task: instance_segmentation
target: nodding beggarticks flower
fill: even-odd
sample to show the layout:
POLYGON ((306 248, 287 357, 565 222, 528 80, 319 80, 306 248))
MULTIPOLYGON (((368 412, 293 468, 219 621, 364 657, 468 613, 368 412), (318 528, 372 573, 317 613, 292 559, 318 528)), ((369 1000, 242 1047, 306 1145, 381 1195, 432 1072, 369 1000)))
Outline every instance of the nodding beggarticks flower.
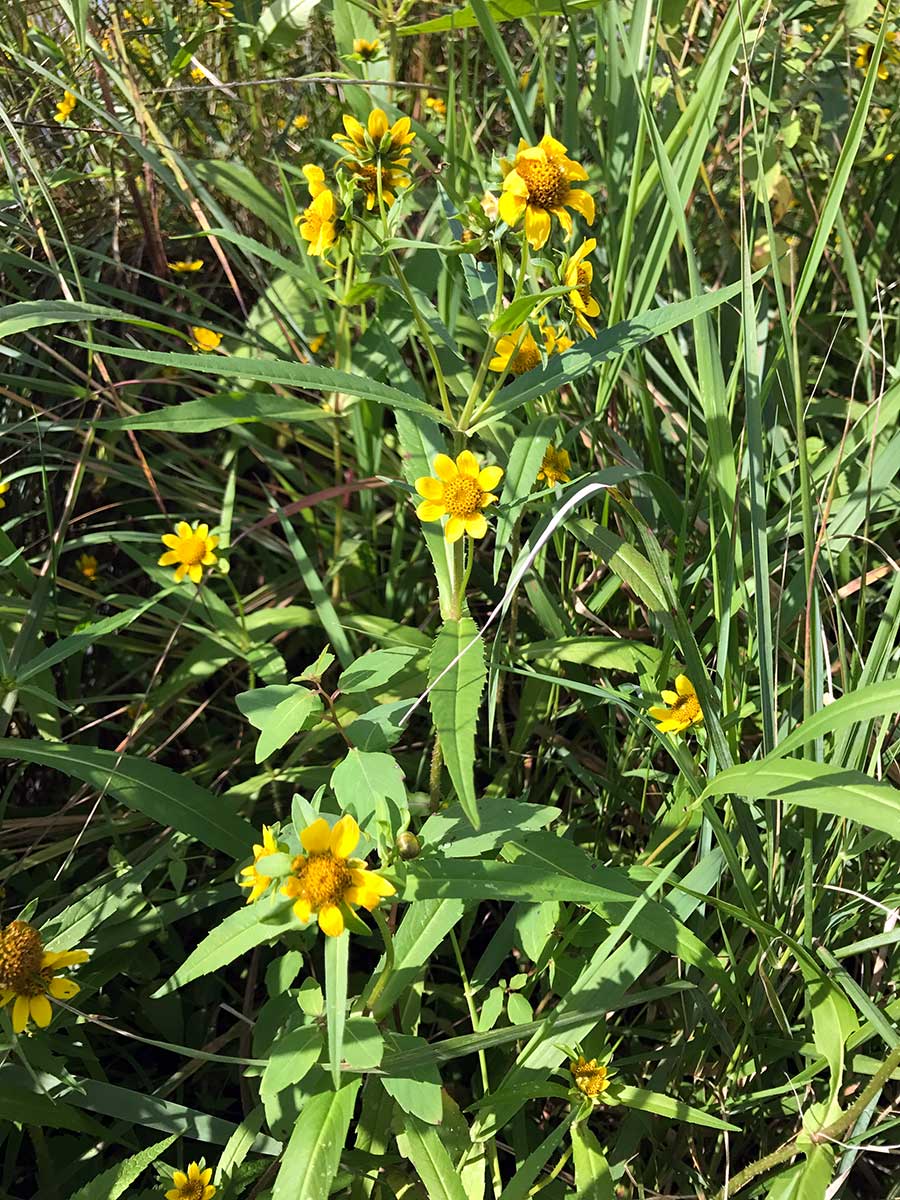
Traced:
POLYGON ((310 243, 306 252, 311 256, 321 257, 333 246, 338 237, 337 212, 337 202, 334 195, 324 182, 325 178, 323 169, 315 164, 306 164, 302 169, 306 180, 311 199, 309 206, 296 218, 301 237, 310 243))
MULTIPOLYGON (((877 74, 878 79, 884 81, 890 77, 890 67, 900 64, 900 55, 896 46, 900 35, 894 31, 886 33, 884 48, 878 67, 877 74)), ((864 71, 868 69, 874 47, 871 43, 862 43, 857 47, 855 65, 857 69, 864 71)))
POLYGON ((28 923, 15 919, 0 932, 0 1008, 14 1000, 12 1016, 13 1031, 17 1034, 23 1032, 31 1019, 41 1028, 47 1028, 52 1018, 52 1008, 47 994, 59 1000, 69 1000, 79 992, 79 985, 72 980, 56 976, 60 968, 87 961, 88 951, 78 950, 51 952, 45 950, 39 931, 28 923))
POLYGON ((212 8, 225 20, 234 20, 233 4, 233 0, 206 0, 207 5, 212 8))
POLYGON ((366 208, 372 211, 378 199, 379 179, 383 201, 387 207, 393 204, 397 190, 410 186, 411 180, 407 173, 411 151, 410 147, 415 135, 410 128, 411 123, 409 117, 401 117, 391 126, 383 110, 376 108, 369 115, 366 127, 347 113, 343 116, 344 133, 335 133, 332 138, 347 153, 338 164, 350 172, 357 182, 366 198, 366 208))
POLYGON ((442 119, 446 118, 447 109, 445 101, 439 97, 427 96, 424 101, 424 106, 434 115, 442 119))
POLYGON ((600 305, 591 293, 591 284, 593 276, 593 265, 586 259, 596 249, 597 241, 592 238, 583 242, 577 251, 566 260, 563 267, 563 283, 571 289, 568 296, 568 303, 574 311, 576 322, 584 331, 593 336, 596 331, 586 318, 599 316, 600 305))
POLYGON ((97 558, 85 552, 80 555, 75 564, 80 573, 89 581, 94 581, 98 575, 99 565, 97 558))
POLYGON ((371 62, 382 56, 382 42, 377 38, 370 40, 362 38, 355 38, 353 42, 353 52, 351 57, 359 61, 371 62))
POLYGON ((177 1170, 172 1173, 173 1188, 165 1192, 165 1200, 211 1200, 217 1190, 210 1182, 213 1173, 211 1168, 201 1169, 199 1163, 191 1162, 188 1167, 187 1173, 177 1170))
POLYGON ((65 90, 63 99, 58 102, 56 111, 53 118, 56 122, 61 124, 67 122, 77 103, 76 97, 70 91, 65 90))
POLYGON ((345 909, 358 905, 372 912, 382 898, 396 894, 394 886, 377 873, 368 869, 364 860, 350 857, 358 844, 361 832, 353 816, 345 815, 332 828, 324 818, 319 818, 300 833, 301 844, 306 853, 297 856, 292 862, 292 873, 281 889, 281 893, 295 901, 292 908, 296 917, 305 925, 315 913, 322 933, 332 937, 341 936, 345 927, 345 909))
POLYGON ((197 585, 201 582, 204 566, 213 566, 217 561, 217 557, 213 552, 218 543, 218 537, 209 536, 209 526, 204 523, 193 527, 184 520, 176 526, 175 533, 162 535, 161 540, 168 549, 158 560, 158 565, 167 566, 178 564, 174 572, 174 581, 179 584, 186 575, 197 585))
POLYGON ((676 677, 674 691, 668 690, 661 691, 661 697, 668 707, 656 706, 649 708, 648 715, 654 720, 658 722, 657 727, 660 732, 666 733, 671 732, 680 733, 703 721, 703 713, 694 686, 686 675, 681 674, 676 677))
POLYGON ((201 66, 194 66, 190 72, 191 79, 196 83, 203 83, 206 79, 206 75, 201 66))
POLYGON ((279 847, 274 835, 268 826, 262 825, 262 844, 253 844, 254 863, 241 869, 240 875, 243 877, 238 886, 244 888, 248 887, 252 889, 245 900, 247 904, 253 903, 265 893, 272 881, 272 877, 263 874, 257 870, 256 864, 264 857, 277 853, 279 847))
POLYGON ((569 1068, 576 1088, 584 1095, 590 1098, 594 1098, 606 1091, 609 1085, 608 1073, 605 1065, 599 1064, 596 1059, 587 1060, 580 1055, 575 1059, 570 1060, 569 1068))
POLYGON ((446 540, 451 543, 458 541, 465 533, 476 539, 484 537, 488 529, 487 522, 482 510, 498 500, 491 490, 499 485, 504 472, 499 466, 480 467, 476 457, 470 450, 463 450, 454 461, 446 454, 437 454, 432 465, 437 477, 420 477, 415 482, 416 491, 423 499, 417 508, 417 515, 424 521, 433 521, 449 516, 443 532, 446 540))
POLYGON ((584 168, 566 156, 566 146, 546 134, 536 146, 530 147, 523 139, 520 143, 514 163, 501 162, 504 178, 499 204, 500 217, 512 228, 524 214, 525 236, 534 250, 541 249, 551 234, 551 215, 556 216, 568 236, 572 234, 573 226, 569 208, 581 214, 590 225, 596 217, 594 201, 587 191, 571 187, 572 182, 588 179, 584 168))
POLYGON ((557 450, 551 442, 545 451, 541 465, 536 477, 537 482, 544 482, 548 488, 554 487, 558 482, 570 482, 569 471, 571 467, 570 455, 566 449, 562 448, 557 450))
MULTIPOLYGON (((523 325, 498 339, 493 357, 489 363, 489 369, 498 372, 508 372, 514 376, 518 376, 540 365, 542 358, 538 344, 527 325, 523 325)), ((540 322, 540 330, 543 337, 546 354, 560 353, 574 345, 572 340, 562 335, 543 319, 540 322)))
POLYGON ((205 327, 191 326, 190 331, 192 337, 191 346, 194 351, 204 353, 210 353, 217 349, 223 339, 221 334, 205 327))
POLYGON ((173 273, 180 274, 194 273, 200 271, 204 265, 204 261, 201 257, 191 260, 179 260, 167 262, 167 266, 173 273))

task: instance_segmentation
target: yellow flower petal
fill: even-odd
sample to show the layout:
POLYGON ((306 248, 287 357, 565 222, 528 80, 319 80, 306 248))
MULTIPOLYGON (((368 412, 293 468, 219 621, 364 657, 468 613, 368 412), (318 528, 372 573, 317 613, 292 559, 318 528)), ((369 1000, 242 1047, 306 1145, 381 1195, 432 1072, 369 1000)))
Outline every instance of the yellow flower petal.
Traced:
POLYGON ((373 141, 377 143, 388 130, 389 124, 385 113, 381 108, 376 108, 369 114, 368 121, 368 132, 373 141))
POLYGON ((457 478, 459 473, 456 465, 448 455, 440 453, 434 459, 433 467, 439 479, 446 483, 451 481, 457 478))
POLYGON ((292 907, 292 912, 301 923, 305 924, 310 920, 311 914, 311 906, 308 900, 300 897, 292 907))
POLYGON ((52 1006, 44 993, 31 997, 30 1006, 31 1017, 40 1028, 44 1028, 48 1027, 52 1019, 52 1006))
POLYGON ((456 463, 460 475, 468 478, 477 479, 479 472, 478 461, 473 453, 468 450, 464 450, 457 456, 456 463))
POLYGON ((472 537, 478 539, 484 537, 488 529, 487 522, 482 512, 479 512, 464 518, 466 532, 472 537))
POLYGON ((570 189, 566 198, 566 204, 584 217, 588 224, 593 224, 595 220, 595 204, 593 198, 586 191, 579 189, 570 189))
POLYGON ((532 248, 536 250, 542 248, 548 239, 551 231, 551 221, 549 213, 544 209, 528 204, 525 210, 525 235, 532 248))
POLYGON ((360 832, 358 824, 352 815, 346 814, 336 823, 331 833, 330 849, 333 856, 340 859, 348 859, 355 849, 360 839, 360 832))
POLYGON ((344 919, 339 906, 332 904, 326 904, 318 911, 318 924, 324 934, 333 937, 340 936, 344 930, 344 919))
POLYGON ((425 499, 435 501, 439 501, 443 498, 444 490, 441 481, 432 477, 420 477, 415 482, 415 487, 418 494, 425 499))
POLYGON ((69 1000, 79 993, 80 989, 79 985, 74 981, 67 978, 55 977, 49 982, 49 992, 54 998, 62 1000, 69 1000))
POLYGON ((27 996, 17 995, 13 1008, 12 1021, 14 1033, 18 1034, 24 1031, 27 1025, 30 1014, 30 1002, 27 996))
POLYGON ((320 817, 301 832, 300 839, 304 849, 310 854, 317 853, 325 853, 331 846, 331 829, 327 821, 320 817))
POLYGON ((690 680, 686 675, 681 674, 676 677, 675 684, 676 690, 679 696, 691 696, 696 694, 694 687, 690 680))
POLYGON ((478 473, 478 483, 484 492, 489 492, 498 485, 502 478, 504 473, 502 468, 495 465, 485 467, 478 473))
POLYGON ((188 1176, 183 1172, 179 1170, 175 1170, 173 1173, 173 1183, 176 1188, 183 1189, 186 1185, 188 1181, 188 1176))
POLYGON ((447 511, 444 505, 438 502, 429 500, 425 500, 417 506, 416 511, 420 519, 424 521, 430 521, 439 520, 447 511))
POLYGON ((465 531, 465 523, 463 517, 453 516, 448 521, 445 527, 444 533, 446 541, 453 543, 459 540, 463 535, 465 531))

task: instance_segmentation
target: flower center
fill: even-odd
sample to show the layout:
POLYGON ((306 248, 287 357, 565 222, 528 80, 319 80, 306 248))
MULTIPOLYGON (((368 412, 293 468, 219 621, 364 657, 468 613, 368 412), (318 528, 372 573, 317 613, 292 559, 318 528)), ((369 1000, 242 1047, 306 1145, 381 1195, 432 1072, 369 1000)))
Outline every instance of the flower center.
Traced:
POLYGON ((203 1194, 205 1189, 201 1180, 190 1180, 190 1179, 178 1189, 179 1200, 202 1200, 203 1194))
POLYGON ((346 891, 352 884, 350 873, 344 862, 334 858, 330 851, 310 855, 306 860, 300 860, 301 864, 298 875, 305 897, 314 911, 327 904, 337 904, 343 897, 346 891))
POLYGON ((18 995, 35 996, 47 991, 47 982, 42 975, 43 945, 38 931, 23 921, 12 921, 0 935, 0 989, 9 990, 18 995))
POLYGON ((576 1087, 585 1095, 590 1097, 599 1095, 608 1087, 607 1072, 605 1066, 598 1066, 595 1060, 585 1061, 582 1057, 569 1065, 576 1087))
POLYGON ((475 479, 464 476, 460 476, 444 484, 444 494, 443 501, 449 514, 454 517, 465 517, 473 514, 480 510, 481 502, 484 493, 475 479))
POLYGON ((191 566, 201 563, 206 554, 206 541, 195 534, 182 540, 179 549, 182 563, 191 566))
POLYGON ((509 364, 509 369, 512 374, 518 376, 538 366, 541 361, 540 353, 536 346, 522 346, 516 353, 509 364))
POLYGON ((516 164, 516 170, 525 181, 529 194, 529 203, 545 209, 556 209, 564 205, 570 187, 561 168, 555 162, 520 158, 516 164))
POLYGON ((577 282, 576 287, 583 306, 587 307, 591 299, 591 282, 587 268, 584 264, 579 264, 577 270, 577 282))
POLYGON ((700 712, 699 700, 695 694, 685 696, 679 696, 677 700, 671 707, 671 711, 678 714, 685 719, 692 721, 696 719, 700 712))

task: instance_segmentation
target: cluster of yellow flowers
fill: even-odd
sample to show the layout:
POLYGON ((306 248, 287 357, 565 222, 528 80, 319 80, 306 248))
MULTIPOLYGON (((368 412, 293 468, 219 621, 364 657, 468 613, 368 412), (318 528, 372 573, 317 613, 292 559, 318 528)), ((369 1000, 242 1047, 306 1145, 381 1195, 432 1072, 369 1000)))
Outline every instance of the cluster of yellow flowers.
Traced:
MULTIPOLYGON (((364 860, 352 857, 360 839, 360 829, 353 816, 343 815, 332 828, 324 818, 319 818, 301 832, 300 839, 304 852, 292 860, 290 873, 280 889, 281 894, 293 900, 292 912, 305 926, 314 914, 323 933, 332 937, 341 936, 346 926, 346 912, 358 906, 372 912, 382 899, 396 894, 393 885, 377 872, 369 869, 364 860)), ((242 869, 240 886, 251 888, 246 903, 255 903, 269 888, 274 878, 259 871, 256 865, 264 858, 282 850, 269 827, 263 825, 263 842, 253 846, 254 863, 242 869)))
POLYGON ((76 97, 70 91, 65 90, 63 99, 57 103, 56 111, 53 118, 56 122, 61 124, 68 121, 77 103, 76 97))
MULTIPOLYGON (((878 66, 877 73, 878 79, 882 81, 888 80, 893 69, 900 66, 900 34, 895 31, 889 31, 885 37, 885 43, 878 66)), ((856 68, 865 72, 869 66, 874 48, 872 43, 865 42, 857 46, 855 64, 856 68)))

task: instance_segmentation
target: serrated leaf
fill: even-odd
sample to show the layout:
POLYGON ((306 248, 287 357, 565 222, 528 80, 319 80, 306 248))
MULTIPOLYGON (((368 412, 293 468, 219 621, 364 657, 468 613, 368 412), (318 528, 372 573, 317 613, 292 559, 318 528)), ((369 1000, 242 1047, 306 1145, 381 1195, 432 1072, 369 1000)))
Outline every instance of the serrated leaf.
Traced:
POLYGON ((484 649, 481 639, 474 641, 479 630, 471 617, 465 617, 460 620, 446 620, 438 633, 432 649, 429 667, 430 701, 431 713, 439 736, 444 762, 447 767, 457 797, 474 828, 480 828, 474 779, 475 735, 481 698, 486 676, 484 649))
POLYGON ((282 747, 297 733, 301 730, 312 715, 322 711, 321 698, 314 691, 299 685, 271 685, 237 695, 235 699, 238 709, 260 733, 255 750, 255 763, 260 763, 282 747))
POLYGON ((177 1135, 171 1135, 154 1144, 98 1175, 92 1180, 70 1196, 68 1200, 118 1200, 138 1178, 144 1170, 158 1159, 175 1140, 177 1135))
MULTIPOLYGON (((429 1125, 438 1125, 442 1117, 441 1083, 440 1075, 434 1061, 427 1061, 408 1069, 394 1067, 390 1072, 379 1077, 382 1085, 405 1113, 412 1115, 429 1125)), ((428 1048, 424 1039, 410 1035, 388 1034, 386 1040, 388 1049, 392 1051, 408 1052, 420 1048, 428 1048)))
POLYGON ((738 1127, 730 1123, 675 1098, 640 1088, 630 1087, 614 1082, 605 1094, 606 1098, 628 1107, 653 1113, 667 1118, 714 1129, 740 1132, 738 1127))
POLYGON ((615 1192, 607 1161, 598 1140, 588 1127, 586 1122, 580 1121, 573 1125, 571 1131, 571 1138, 575 1176, 575 1189, 574 1200, 615 1200, 615 1192))

